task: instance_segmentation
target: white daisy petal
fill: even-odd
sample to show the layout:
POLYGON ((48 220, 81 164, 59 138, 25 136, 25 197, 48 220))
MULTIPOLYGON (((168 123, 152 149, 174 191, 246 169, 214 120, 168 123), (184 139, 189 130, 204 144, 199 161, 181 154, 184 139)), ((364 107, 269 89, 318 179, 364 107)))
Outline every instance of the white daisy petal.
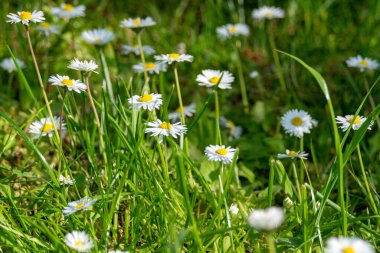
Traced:
POLYGON ((228 24, 217 28, 216 31, 219 37, 223 39, 227 39, 232 37, 243 36, 248 36, 249 34, 249 27, 245 24, 228 24))
POLYGON ((280 8, 274 7, 264 6, 260 8, 253 10, 252 15, 253 18, 258 20, 269 19, 284 18, 285 15, 283 10, 280 8))
POLYGON ((154 136, 159 136, 159 140, 160 144, 163 140, 164 135, 166 137, 170 136, 174 138, 176 138, 181 135, 185 134, 187 130, 186 126, 181 124, 180 122, 172 124, 168 122, 164 122, 159 119, 155 121, 146 123, 147 127, 145 130, 145 133, 151 133, 151 136, 156 137, 154 136))
POLYGON ((193 60, 193 56, 186 54, 171 53, 169 54, 165 54, 159 55, 154 57, 155 59, 156 60, 164 63, 171 64, 174 62, 183 62, 187 61, 188 62, 192 62, 193 60))
POLYGON ((351 57, 346 61, 346 65, 347 63, 348 67, 359 68, 361 72, 362 72, 367 69, 369 70, 373 70, 378 68, 379 64, 376 60, 372 60, 372 59, 366 57, 364 58, 361 56, 359 55, 355 57, 351 57))
MULTIPOLYGON (((9 73, 16 71, 17 71, 16 65, 15 64, 13 60, 13 58, 4 58, 0 64, 1 67, 9 73)), ((20 68, 24 68, 25 66, 24 62, 16 58, 16 60, 20 68)))
MULTIPOLYGON (((196 111, 196 107, 195 103, 193 103, 189 105, 183 107, 184 115, 186 117, 192 117, 196 111)), ((169 120, 174 121, 181 120, 181 110, 180 108, 176 108, 178 109, 174 112, 168 114, 168 116, 169 120)))
MULTIPOLYGON (((52 123, 50 117, 43 118, 40 120, 35 121, 30 125, 29 129, 29 133, 35 135, 31 138, 33 139, 37 139, 41 136, 45 136, 52 137, 54 132, 54 124, 59 132, 60 130, 60 117, 54 116, 54 123, 52 123)), ((65 124, 66 123, 62 122, 62 133, 64 134, 66 130, 65 124)))
POLYGON ((77 201, 69 202, 67 207, 64 207, 64 209, 62 211, 63 214, 67 216, 77 212, 81 210, 87 210, 98 200, 94 199, 91 199, 87 197, 85 197, 77 201))
POLYGON ((375 253, 375 251, 371 245, 366 241, 356 237, 332 237, 327 240, 327 245, 325 251, 327 253, 375 253))
POLYGON ((146 62, 145 64, 141 63, 137 64, 132 66, 133 71, 136 73, 142 73, 145 71, 151 74, 156 73, 154 74, 159 74, 160 71, 164 71, 164 73, 167 69, 167 65, 165 63, 159 62, 146 62))
POLYGON ((94 30, 89 30, 85 31, 82 33, 82 37, 86 42, 91 44, 100 46, 105 45, 109 42, 113 40, 115 37, 114 33, 105 29, 92 29, 94 30))
POLYGON ((86 60, 82 61, 81 61, 76 58, 72 59, 74 60, 71 60, 69 65, 68 66, 69 69, 72 69, 80 71, 86 73, 91 72, 93 72, 98 73, 95 71, 98 67, 98 66, 93 60, 87 61, 86 60))
POLYGON ((152 111, 156 109, 159 109, 163 102, 162 99, 162 95, 160 94, 149 93, 145 93, 141 96, 137 95, 132 96, 128 101, 128 103, 132 106, 134 110, 138 110, 142 109, 152 111))
POLYGON ((133 29, 143 28, 156 25, 156 23, 151 17, 147 17, 144 19, 138 17, 136 18, 131 18, 125 19, 121 21, 120 27, 125 28, 129 28, 133 29))
POLYGON ((60 7, 52 8, 51 13, 56 16, 60 18, 64 18, 68 19, 85 16, 85 12, 84 14, 86 7, 83 5, 74 6, 70 4, 61 3, 60 7))
POLYGON ((59 178, 59 181, 61 185, 73 185, 75 182, 76 181, 69 176, 64 176, 61 174, 59 178))
POLYGON ((308 153, 304 152, 289 150, 287 149, 285 154, 279 154, 278 153, 277 158, 281 159, 286 158, 294 159, 295 158, 303 159, 307 159, 308 153))
POLYGON ((85 232, 81 231, 72 231, 72 232, 65 235, 65 239, 64 241, 67 246, 72 249, 77 251, 78 252, 86 252, 90 251, 93 247, 94 245, 93 241, 85 232))
MULTIPOLYGON (((354 115, 347 115, 343 117, 341 116, 337 116, 336 119, 337 123, 343 131, 343 132, 347 131, 351 124, 354 131, 358 130, 367 119, 368 118, 359 115, 354 118, 354 115)), ((371 130, 374 123, 374 121, 372 120, 368 127, 368 130, 371 130)))
MULTIPOLYGON (((138 45, 134 46, 124 45, 122 45, 122 54, 125 55, 132 53, 136 55, 140 55, 140 50, 138 45)), ((151 55, 155 53, 156 52, 151 46, 143 45, 142 48, 144 55, 151 55)))
POLYGON ((303 137, 304 133, 309 133, 313 126, 312 121, 312 119, 308 113, 302 110, 294 109, 290 110, 284 114, 281 118, 281 124, 285 130, 285 132, 292 136, 295 136, 299 138, 303 137))
POLYGON ((44 14, 42 11, 38 11, 34 10, 32 13, 27 11, 16 12, 18 13, 16 14, 11 13, 7 15, 8 20, 7 21, 8 23, 12 23, 13 24, 21 22, 24 25, 28 26, 30 22, 37 23, 45 21, 44 14))
POLYGON ((282 208, 276 207, 274 207, 276 206, 265 209, 255 209, 251 211, 248 217, 248 225, 256 229, 256 230, 265 231, 272 231, 278 228, 283 222, 285 218, 285 216, 284 212, 282 208))
POLYGON ((200 86, 212 87, 218 83, 219 81, 218 88, 223 89, 231 89, 231 84, 234 80, 235 79, 233 75, 229 72, 228 71, 224 71, 205 69, 207 70, 203 70, 201 74, 199 74, 196 78, 196 80, 200 86))
POLYGON ((68 76, 63 76, 58 75, 54 76, 51 76, 48 80, 52 85, 57 86, 65 87, 70 91, 74 91, 78 93, 79 93, 82 91, 86 91, 87 89, 86 85, 79 80, 70 79, 68 76))

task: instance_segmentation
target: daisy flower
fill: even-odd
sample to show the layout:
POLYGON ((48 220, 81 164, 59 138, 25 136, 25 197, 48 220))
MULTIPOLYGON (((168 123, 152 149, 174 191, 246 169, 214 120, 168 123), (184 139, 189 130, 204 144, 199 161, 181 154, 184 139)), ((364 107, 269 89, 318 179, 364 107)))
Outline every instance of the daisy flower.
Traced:
POLYGON ((286 133, 290 134, 291 136, 295 136, 299 138, 304 137, 302 136, 306 133, 310 133, 311 128, 313 127, 312 123, 312 119, 310 115, 306 112, 302 110, 294 109, 290 110, 284 114, 281 118, 281 123, 286 133))
MULTIPOLYGON (((136 55, 140 55, 140 50, 138 45, 134 46, 124 45, 122 45, 122 54, 125 55, 132 53, 134 53, 136 55)), ((151 46, 145 45, 141 47, 145 55, 151 55, 155 53, 156 52, 151 46)))
POLYGON ((231 120, 229 120, 222 116, 219 121, 220 121, 221 126, 229 129, 229 140, 236 139, 240 138, 243 132, 243 128, 240 126, 235 125, 231 120))
POLYGON ((77 251, 78 252, 86 252, 90 251, 93 247, 94 245, 93 241, 85 232, 81 231, 73 231, 65 235, 65 239, 64 241, 67 246, 72 249, 77 251))
MULTIPOLYGON (((367 119, 366 117, 360 116, 359 115, 354 118, 354 115, 347 115, 343 117, 342 116, 338 116, 336 117, 337 123, 341 125, 340 127, 343 131, 343 132, 347 131, 351 124, 354 131, 358 130, 367 119)), ((371 129, 374 123, 372 120, 368 127, 368 130, 372 130, 371 129)))
POLYGON ((43 23, 38 26, 37 26, 36 30, 43 32, 44 32, 47 37, 51 34, 59 34, 59 30, 60 26, 56 25, 53 25, 47 22, 43 22, 43 23))
POLYGON ((57 76, 52 76, 47 80, 54 86, 58 86, 65 87, 70 91, 74 91, 78 93, 79 93, 82 91, 86 91, 87 89, 86 85, 79 80, 70 79, 68 76, 64 76, 56 75, 57 76))
POLYGON ((274 206, 266 209, 255 209, 251 211, 248 217, 247 221, 249 226, 257 230, 266 231, 272 231, 278 228, 283 222, 285 217, 283 209, 278 207, 274 206))
POLYGON ((253 79, 257 78, 259 75, 258 71, 252 71, 251 73, 250 71, 249 77, 253 79))
MULTIPOLYGON (((196 111, 196 107, 195 103, 190 103, 192 104, 183 107, 184 116, 187 117, 192 117, 196 111)), ((177 108, 175 112, 169 113, 168 116, 169 120, 173 121, 182 119, 181 118, 181 108, 177 108)))
POLYGON ((223 145, 208 145, 204 151, 209 161, 212 161, 221 162, 225 164, 227 164, 231 163, 234 157, 236 150, 235 148, 227 147, 223 145))
POLYGON ((366 57, 364 58, 361 56, 359 55, 355 57, 351 57, 347 60, 346 61, 346 65, 347 63, 348 67, 359 68, 362 73, 365 69, 371 70, 376 69, 377 69, 379 65, 377 61, 366 57))
POLYGON ((187 127, 179 122, 178 123, 174 123, 172 124, 168 122, 164 122, 159 119, 155 121, 147 123, 147 128, 145 129, 145 133, 152 133, 151 136, 159 136, 159 143, 163 142, 163 137, 166 136, 166 137, 171 136, 174 138, 183 134, 187 131, 187 127))
POLYGON ((159 55, 154 57, 155 59, 156 60, 164 63, 171 64, 174 62, 183 62, 187 61, 188 62, 192 62, 193 60, 193 56, 186 54, 171 53, 169 54, 165 54, 159 55))
POLYGON ((32 13, 27 11, 16 12, 18 13, 16 14, 11 13, 7 15, 8 20, 7 21, 8 23, 12 23, 12 24, 21 22, 24 25, 28 26, 30 22, 37 23, 45 21, 44 14, 42 11, 38 11, 34 10, 32 13))
MULTIPOLYGON (((36 139, 40 137, 41 136, 45 136, 52 137, 54 132, 54 124, 59 132, 60 130, 60 117, 54 116, 54 122, 53 124, 50 118, 50 117, 43 118, 32 123, 29 130, 29 133, 34 135, 35 136, 31 139, 36 139)), ((64 122, 62 122, 62 132, 65 132, 66 128, 64 122)))
POLYGON ((71 60, 69 65, 68 66, 69 69, 72 69, 80 71, 86 73, 93 72, 98 73, 95 71, 98 67, 98 66, 93 60, 87 61, 86 60, 82 61, 81 61, 76 58, 72 59, 74 60, 71 60))
POLYGON ((327 240, 327 245, 325 251, 327 253, 341 253, 339 252, 346 253, 375 253, 375 251, 371 245, 366 241, 356 237, 332 237, 327 240))
MULTIPOLYGON (((7 58, 3 59, 0 65, 1 67, 9 73, 14 72, 12 71, 17 71, 16 65, 15 64, 13 60, 13 58, 7 58)), ((16 60, 20 68, 24 68, 25 66, 24 62, 16 58, 16 60)))
POLYGON ((163 103, 162 96, 161 94, 150 93, 145 93, 141 96, 137 95, 135 95, 130 98, 129 97, 128 103, 132 106, 134 110, 147 109, 150 111, 152 111, 159 108, 162 104, 163 103))
POLYGON ((307 159, 308 153, 297 151, 297 152, 295 151, 286 149, 286 153, 284 154, 279 154, 278 153, 277 158, 281 159, 285 158, 289 158, 293 159, 296 158, 303 159, 307 159))
POLYGON ((263 7, 253 10, 252 15, 253 18, 259 20, 267 19, 284 18, 285 14, 283 9, 275 7, 263 6, 263 7))
POLYGON ((62 3, 59 7, 52 8, 51 12, 54 16, 55 15, 60 18, 65 18, 69 19, 79 17, 85 16, 85 14, 84 12, 86 8, 84 5, 72 6, 74 5, 62 3))
POLYGON ((233 205, 232 203, 229 209, 229 212, 232 214, 237 215, 239 211, 239 209, 237 205, 233 203, 233 205))
POLYGON ((156 22, 150 17, 146 17, 144 20, 138 17, 136 18, 131 18, 125 19, 121 21, 120 27, 125 28, 132 28, 130 29, 139 28, 143 28, 156 25, 156 22))
POLYGON ((231 89, 231 84, 234 80, 235 79, 233 75, 229 72, 228 71, 224 71, 205 69, 207 70, 203 70, 201 74, 197 75, 196 80, 200 86, 212 87, 217 84, 220 89, 231 89))
POLYGON ((160 71, 164 71, 164 73, 167 69, 167 65, 165 63, 157 62, 148 62, 144 64, 142 63, 137 64, 132 66, 133 71, 136 73, 142 73, 145 71, 151 74, 156 73, 154 74, 159 74, 160 71))
POLYGON ((62 213, 67 216, 77 212, 78 211, 83 210, 87 210, 98 200, 94 199, 91 199, 87 197, 86 197, 76 201, 75 201, 68 203, 68 206, 63 208, 62 213))
POLYGON ((59 178, 59 181, 61 185, 73 185, 75 182, 76 181, 69 176, 64 176, 61 174, 59 178))
POLYGON ((241 36, 245 36, 249 35, 249 29, 247 25, 245 24, 228 24, 217 28, 216 31, 219 37, 223 39, 227 39, 233 37, 241 36))
POLYGON ((85 31, 82 33, 82 37, 86 42, 94 45, 101 46, 106 44, 114 39, 115 37, 114 33, 105 29, 92 29, 94 30, 89 30, 85 31))

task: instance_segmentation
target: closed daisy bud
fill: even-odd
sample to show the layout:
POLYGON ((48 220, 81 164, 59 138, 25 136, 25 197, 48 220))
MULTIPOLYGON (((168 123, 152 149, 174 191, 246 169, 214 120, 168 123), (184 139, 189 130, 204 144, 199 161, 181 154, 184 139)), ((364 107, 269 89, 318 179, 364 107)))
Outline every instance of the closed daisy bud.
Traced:
POLYGON ((237 205, 233 203, 233 205, 232 203, 229 209, 229 212, 232 214, 237 215, 239 211, 239 209, 237 205))
POLYGON ((235 148, 227 147, 223 145, 210 145, 206 147, 205 152, 206 156, 207 156, 209 161, 212 161, 221 162, 225 164, 230 164, 232 161, 234 157, 236 150, 235 148))
POLYGON ((312 119, 308 113, 302 110, 295 109, 291 110, 290 110, 284 114, 281 118, 281 121, 282 127, 286 130, 284 131, 292 136, 295 136, 299 138, 303 137, 304 133, 309 133, 313 126, 312 121, 312 119))
POLYGON ((176 138, 178 138, 176 137, 182 135, 187 132, 187 127, 181 124, 180 122, 172 124, 168 122, 164 122, 159 119, 155 121, 147 123, 147 128, 145 129, 145 133, 151 133, 151 136, 155 137, 156 136, 160 137, 159 138, 158 140, 160 144, 163 140, 163 137, 173 136, 171 137, 176 138))
POLYGON ((327 245, 325 251, 327 253, 375 253, 375 252, 372 246, 366 241, 356 237, 332 237, 327 240, 327 245))
POLYGON ((145 93, 141 96, 137 95, 132 96, 128 101, 129 104, 136 110, 145 109, 149 109, 147 110, 152 111, 159 108, 162 104, 162 95, 160 94, 149 93, 145 93))
POLYGON ((291 208, 294 204, 294 202, 288 197, 286 197, 283 202, 284 206, 287 208, 291 208))
MULTIPOLYGON (((366 117, 360 116, 359 115, 355 117, 353 116, 355 115, 347 115, 343 117, 341 116, 337 116, 336 119, 338 125, 339 123, 341 130, 342 128, 343 132, 347 131, 350 126, 352 125, 352 129, 356 131, 357 130, 358 130, 367 119, 366 117)), ((372 120, 368 127, 368 130, 371 130, 374 123, 372 120)))
POLYGON ((78 252, 86 252, 90 251, 93 247, 94 246, 93 241, 85 232, 81 231, 73 231, 67 234, 66 233, 65 239, 64 241, 66 245, 72 249, 77 251, 78 252))
POLYGON ((64 176, 61 174, 59 178, 59 181, 61 185, 73 185, 75 182, 76 181, 69 176, 64 176))
POLYGON ((280 8, 274 7, 264 6, 257 9, 253 10, 252 15, 253 18, 258 20, 269 19, 276 19, 284 18, 285 15, 283 10, 280 8))
POLYGON ((249 35, 249 29, 247 25, 245 24, 228 24, 217 28, 216 31, 219 37, 223 39, 227 39, 233 37, 241 36, 245 36, 249 35))
POLYGON ((64 207, 64 209, 62 211, 63 214, 67 216, 77 212, 81 210, 87 210, 98 200, 94 199, 91 199, 87 197, 86 197, 76 201, 70 202, 67 207, 64 207))
POLYGON ((164 63, 171 64, 174 62, 183 62, 187 61, 188 62, 192 62, 193 60, 193 56, 186 54, 171 53, 169 54, 165 54, 159 55, 154 57, 155 59, 156 60, 164 63))
POLYGON ((361 56, 359 55, 355 57, 351 57, 346 61, 346 65, 347 63, 348 67, 359 68, 361 72, 362 72, 367 69, 370 70, 377 69, 379 65, 377 61, 366 57, 364 58, 361 56))
POLYGON ((17 12, 17 14, 15 14, 11 13, 7 15, 8 20, 7 21, 8 23, 12 23, 12 24, 21 22, 23 25, 28 26, 30 22, 37 23, 45 21, 44 14, 42 11, 36 11, 36 10, 31 13, 32 12, 25 11, 17 12))
MULTIPOLYGON (((0 65, 1 67, 9 73, 16 71, 17 71, 16 65, 15 64, 13 60, 13 58, 6 58, 4 59, 3 59, 0 65)), ((24 62, 16 58, 16 60, 20 68, 24 68, 25 66, 24 62)))
POLYGON ((249 226, 250 226, 257 230, 264 231, 273 231, 279 227, 283 222, 285 217, 284 216, 284 210, 278 207, 269 207, 271 208, 263 209, 255 209, 251 211, 248 217, 247 221, 249 226))
POLYGON ((65 87, 70 91, 74 91, 78 93, 79 93, 82 91, 86 91, 87 88, 85 84, 84 84, 79 80, 70 79, 68 76, 64 76, 56 75, 57 76, 52 76, 47 80, 54 86, 58 86, 65 87))
POLYGON ((223 89, 231 89, 231 85, 235 78, 234 77, 230 72, 226 71, 213 70, 207 69, 208 70, 203 70, 202 73, 197 76, 196 80, 200 86, 212 87, 218 84, 218 88, 223 89))
POLYGON ((61 7, 52 8, 51 13, 56 16, 60 18, 64 18, 68 19, 85 16, 85 11, 86 7, 83 5, 74 6, 70 4, 63 3, 59 6, 61 7))

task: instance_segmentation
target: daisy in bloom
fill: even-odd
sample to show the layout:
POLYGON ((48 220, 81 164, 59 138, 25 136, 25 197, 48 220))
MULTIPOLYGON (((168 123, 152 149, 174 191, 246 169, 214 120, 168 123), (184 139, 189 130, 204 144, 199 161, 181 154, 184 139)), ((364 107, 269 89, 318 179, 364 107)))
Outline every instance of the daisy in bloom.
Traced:
POLYGON ((356 237, 332 237, 327 240, 327 245, 325 249, 325 253, 375 253, 375 251, 371 245, 366 241, 356 237))
POLYGON ((200 86, 212 87, 217 84, 220 89, 231 89, 231 84, 234 80, 235 79, 233 75, 230 72, 226 71, 213 70, 207 69, 208 70, 203 70, 201 74, 197 75, 196 80, 200 86))
POLYGON ((236 139, 240 138, 243 132, 243 128, 240 126, 235 125, 235 123, 230 120, 229 120, 222 116, 219 121, 220 121, 221 126, 229 129, 229 140, 236 139))
POLYGON ((249 226, 250 226, 257 230, 268 231, 272 231, 278 228, 283 222, 285 217, 283 209, 278 207, 274 206, 266 209, 255 209, 251 211, 248 217, 247 221, 249 226))
POLYGON ((281 159, 286 158, 294 159, 295 158, 303 159, 307 159, 308 153, 297 151, 297 152, 295 151, 286 149, 286 153, 284 154, 279 154, 278 153, 277 158, 281 159))
MULTIPOLYGON (((43 118, 32 123, 29 130, 29 133, 34 135, 35 136, 31 139, 36 139, 40 137, 41 136, 45 136, 52 137, 54 132, 54 126, 56 126, 57 130, 60 131, 60 117, 54 116, 54 122, 53 124, 50 118, 50 117, 43 118)), ((65 132, 66 128, 65 127, 65 123, 62 122, 62 132, 65 132)))
MULTIPOLYGON (((342 116, 338 116, 336 117, 337 123, 341 125, 340 127, 343 131, 343 132, 347 131, 351 124, 354 131, 358 130, 367 119, 366 117, 360 116, 359 115, 355 117, 353 116, 355 115, 347 115, 343 117, 342 116)), ((372 130, 371 129, 374 123, 372 120, 368 127, 368 130, 372 130)))
POLYGON ((157 62, 148 62, 144 64, 142 63, 137 64, 132 66, 133 71, 136 73, 142 73, 145 71, 151 74, 156 73, 154 74, 159 74, 160 71, 164 71, 164 73, 167 69, 167 65, 165 63, 157 62))
POLYGON ((364 58, 361 56, 359 55, 355 57, 351 57, 347 60, 346 61, 346 65, 347 63, 348 67, 359 68, 362 73, 365 69, 371 70, 376 69, 377 69, 379 65, 377 61, 366 57, 364 58))
MULTIPOLYGON (((12 71, 17 71, 16 65, 15 64, 13 60, 13 58, 4 58, 0 64, 1 67, 9 73, 14 72, 12 71)), ((24 68, 25 66, 24 62, 16 58, 16 60, 20 68, 24 68)))
POLYGON ((45 21, 44 14, 42 11, 36 11, 36 10, 31 13, 32 12, 25 11, 17 12, 17 14, 15 14, 11 13, 7 15, 8 20, 7 21, 8 23, 12 23, 12 24, 21 22, 24 25, 28 26, 30 22, 37 23, 45 21))
POLYGON ((171 64, 174 62, 183 62, 187 61, 188 62, 192 62, 193 60, 193 56, 186 54, 171 53, 169 54, 164 54, 153 57, 156 59, 154 60, 160 61, 164 63, 171 64))
POLYGON ((95 29, 91 30, 88 30, 83 32, 82 34, 82 38, 87 42, 94 45, 101 46, 106 44, 114 39, 115 37, 114 33, 110 31, 103 29, 95 29))
POLYGON ((280 8, 274 7, 264 6, 260 8, 253 10, 252 15, 253 18, 259 20, 267 19, 284 18, 285 15, 283 10, 280 8))
POLYGON ((302 110, 295 109, 291 110, 290 110, 284 114, 281 118, 281 123, 286 133, 290 134, 291 136, 295 136, 299 138, 303 137, 304 133, 310 133, 311 128, 313 127, 312 120, 311 116, 306 112, 302 110))
MULTIPOLYGON (((196 111, 196 107, 195 103, 190 103, 192 104, 183 107, 184 116, 187 117, 192 117, 196 111)), ((182 119, 181 118, 181 108, 177 108, 175 112, 169 113, 168 116, 169 120, 173 121, 182 119)))
POLYGON ((237 205, 233 203, 233 205, 232 203, 229 209, 229 212, 232 214, 237 215, 239 211, 239 209, 237 205))
POLYGON ((228 24, 217 28, 216 31, 219 37, 223 39, 226 39, 232 37, 241 36, 245 36, 249 35, 249 29, 247 25, 245 24, 228 24))
POLYGON ((60 26, 56 25, 53 25, 47 22, 43 22, 43 23, 38 26, 37 26, 36 30, 40 31, 45 33, 45 36, 49 36, 51 34, 59 34, 59 30, 60 26))
POLYGON ((72 69, 80 71, 86 73, 93 72, 98 73, 95 71, 98 67, 98 66, 93 60, 87 61, 86 60, 82 61, 81 61, 76 58, 72 59, 74 60, 71 60, 69 65, 68 66, 69 69, 72 69))
POLYGON ((75 182, 76 181, 69 176, 64 176, 61 174, 59 178, 59 181, 61 185, 73 185, 75 182))
MULTIPOLYGON (((124 45, 122 45, 122 54, 125 55, 132 53, 134 53, 136 55, 140 55, 140 50, 138 45, 134 46, 124 45)), ((147 45, 143 45, 142 48, 143 51, 145 55, 151 55, 155 53, 156 52, 152 47, 147 45)))
POLYGON ((94 245, 93 241, 85 232, 81 231, 73 231, 70 233, 66 234, 65 239, 64 241, 66 245, 72 249, 77 251, 78 252, 86 252, 90 251, 93 247, 94 245))
POLYGON ((72 214, 78 211, 83 210, 87 210, 98 200, 94 199, 91 199, 87 197, 86 197, 76 201, 75 201, 68 203, 68 206, 63 209, 62 213, 67 216, 72 214))
POLYGON ((172 124, 168 122, 164 122, 159 119, 155 121, 147 123, 147 128, 145 129, 145 133, 152 133, 151 136, 159 136, 159 143, 163 142, 163 137, 166 136, 166 137, 171 136, 174 138, 178 138, 176 137, 182 135, 187 132, 187 127, 179 122, 178 123, 174 123, 172 124))
POLYGON ((204 151, 209 161, 212 161, 221 162, 225 164, 228 164, 232 162, 236 150, 235 148, 227 147, 223 145, 208 145, 204 151))
POLYGON ((61 3, 60 7, 52 8, 51 12, 54 16, 55 15, 60 18, 65 18, 69 19, 79 17, 85 16, 85 14, 84 12, 86 8, 82 5, 74 6, 70 4, 61 3))
POLYGON ((121 23, 120 27, 125 28, 132 28, 130 29, 138 28, 142 28, 156 25, 156 22, 150 17, 146 17, 144 20, 138 17, 136 18, 130 18, 122 20, 121 23))
POLYGON ((79 93, 82 91, 86 91, 87 88, 86 85, 79 80, 70 79, 68 76, 64 76, 56 75, 57 76, 52 76, 47 80, 54 86, 60 86, 65 87, 70 91, 74 91, 78 93, 79 93))
POLYGON ((128 103, 132 106, 134 110, 147 109, 150 111, 152 111, 159 108, 162 104, 163 103, 162 96, 161 94, 148 93, 144 93, 142 96, 136 95, 132 96, 128 101, 128 103))

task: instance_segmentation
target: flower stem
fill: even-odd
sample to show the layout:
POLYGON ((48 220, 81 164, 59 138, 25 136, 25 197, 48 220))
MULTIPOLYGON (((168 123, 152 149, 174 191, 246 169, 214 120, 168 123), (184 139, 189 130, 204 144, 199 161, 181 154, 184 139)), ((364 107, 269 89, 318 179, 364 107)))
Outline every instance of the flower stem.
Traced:
MULTIPOLYGON (((184 110, 181 93, 179 82, 178 74, 177 69, 177 65, 174 65, 174 71, 175 81, 177 92, 178 99, 179 103, 181 119, 181 124, 183 125, 187 124, 185 122, 184 110)), ((181 133, 180 140, 180 145, 181 149, 184 149, 186 154, 188 155, 188 151, 187 138, 184 139, 184 135, 182 134, 181 133), (184 144, 185 142, 185 146, 184 144)))
POLYGON ((273 238, 273 233, 270 232, 266 234, 266 238, 268 246, 269 253, 276 253, 276 250, 273 238))
POLYGON ((104 49, 103 48, 99 48, 99 50, 101 61, 102 66, 104 75, 106 82, 108 94, 113 105, 114 103, 115 105, 115 100, 112 86, 112 82, 111 81, 108 67, 104 53, 104 49))
POLYGON ((141 31, 137 33, 137 37, 138 45, 140 53, 141 60, 144 66, 144 71, 145 85, 148 85, 148 76, 147 72, 145 68, 145 61, 144 52, 142 47, 141 36, 141 31))
POLYGON ((220 129, 219 118, 219 104, 218 93, 217 89, 214 89, 213 91, 215 95, 214 97, 215 99, 215 121, 216 139, 216 143, 219 143, 221 146, 222 142, 220 129))
POLYGON ((54 133, 55 133, 57 140, 58 144, 61 142, 59 133, 58 132, 56 125, 54 123, 54 118, 50 107, 49 102, 44 86, 41 75, 39 69, 38 64, 36 59, 31 41, 29 30, 28 26, 26 29, 26 33, 29 47, 32 57, 36 70, 39 82, 43 95, 48 112, 50 119, 53 124, 54 133))
POLYGON ((241 46, 241 41, 237 40, 239 41, 236 41, 235 52, 237 60, 237 67, 239 79, 240 86, 241 90, 242 100, 244 108, 244 112, 247 113, 249 112, 249 104, 246 87, 245 82, 242 65, 240 55, 239 49, 241 46))
MULTIPOLYGON (((369 100, 373 111, 374 110, 375 110, 376 105, 374 100, 372 94, 369 94, 369 100)), ((369 91, 369 87, 367 79, 365 75, 365 72, 364 75, 364 82, 367 94, 369 91)), ((379 116, 376 116, 376 120, 375 118, 379 131, 380 131, 380 123, 379 116)))
POLYGON ((273 27, 272 22, 268 27, 268 36, 271 49, 276 67, 276 71, 280 82, 281 88, 284 91, 286 91, 286 86, 284 78, 277 51, 276 50, 276 46, 273 33, 273 27))
POLYGON ((378 211, 373 197, 369 185, 366 175, 365 169, 363 164, 361 152, 359 144, 356 147, 361 170, 363 177, 364 181, 368 196, 369 196, 370 203, 373 210, 376 215, 378 215, 378 211))

